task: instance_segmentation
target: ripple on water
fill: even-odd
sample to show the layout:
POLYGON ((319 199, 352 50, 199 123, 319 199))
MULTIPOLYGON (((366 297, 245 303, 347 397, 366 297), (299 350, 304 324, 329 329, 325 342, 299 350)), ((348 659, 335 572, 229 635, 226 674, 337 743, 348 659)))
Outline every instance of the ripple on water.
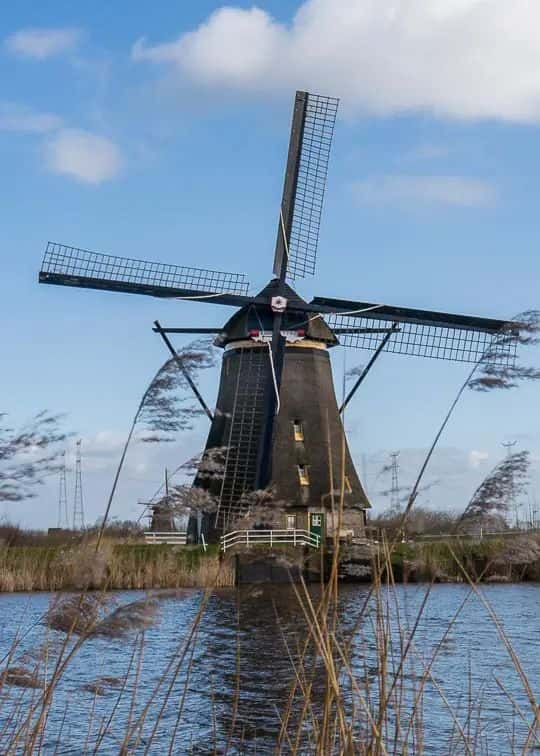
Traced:
MULTIPOLYGON (((161 719, 148 753, 165 753, 176 727, 175 753, 204 753, 223 750, 234 717, 236 723, 233 740, 239 753, 271 753, 295 676, 294 664, 302 658, 305 672, 312 680, 314 705, 323 701, 325 682, 321 663, 311 647, 303 657, 308 628, 294 592, 286 586, 266 586, 252 590, 219 590, 210 597, 192 649, 185 653, 185 642, 203 596, 197 589, 161 600, 159 621, 146 632, 140 664, 134 638, 118 640, 92 639, 84 644, 59 684, 49 715, 44 750, 80 754, 82 742, 95 743, 100 729, 115 710, 111 731, 104 738, 98 753, 117 754, 127 725, 148 708, 143 738, 134 752, 144 752, 158 713, 161 719), (173 682, 170 673, 160 695, 152 701, 151 694, 167 667, 174 669, 181 662, 173 682), (118 697, 121 683, 127 675, 123 696, 118 697)), ((413 700, 424 668, 437 653, 424 694, 424 744, 426 753, 447 752, 456 727, 438 691, 441 686, 449 703, 463 719, 471 703, 475 705, 486 752, 510 753, 508 736, 516 727, 517 737, 523 739, 523 727, 511 701, 528 711, 523 687, 497 631, 478 597, 471 596, 448 633, 448 624, 470 590, 465 585, 440 585, 432 588, 410 652, 414 665, 403 670, 404 703, 413 700)), ((483 593, 496 611, 528 675, 533 689, 539 690, 540 585, 522 585, 486 586, 483 593)), ((0 595, 0 654, 7 654, 19 628, 32 628, 21 642, 20 653, 30 652, 43 642, 44 628, 37 623, 50 602, 47 594, 0 595)), ((370 609, 352 643, 351 656, 358 687, 375 686, 378 680, 374 609, 370 609)), ((398 586, 389 603, 393 636, 412 627, 427 588, 420 586, 398 586)), ((350 585, 341 588, 338 633, 343 642, 351 635, 369 588, 350 585)), ((13 688, 4 690, 0 718, 0 753, 5 751, 6 726, 12 713, 7 695, 14 700, 13 688)), ((344 674, 344 699, 350 703, 354 697, 344 674)), ((120 601, 134 601, 138 592, 116 594, 120 601)), ((28 706, 32 691, 22 691, 22 701, 28 706)))

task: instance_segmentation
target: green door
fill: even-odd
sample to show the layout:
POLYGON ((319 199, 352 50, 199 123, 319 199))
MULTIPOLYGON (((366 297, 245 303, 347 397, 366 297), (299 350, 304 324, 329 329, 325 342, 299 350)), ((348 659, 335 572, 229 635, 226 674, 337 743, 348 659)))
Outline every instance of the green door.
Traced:
POLYGON ((322 544, 323 533, 324 531, 324 513, 309 513, 309 528, 311 536, 317 536, 319 540, 319 545, 322 544))

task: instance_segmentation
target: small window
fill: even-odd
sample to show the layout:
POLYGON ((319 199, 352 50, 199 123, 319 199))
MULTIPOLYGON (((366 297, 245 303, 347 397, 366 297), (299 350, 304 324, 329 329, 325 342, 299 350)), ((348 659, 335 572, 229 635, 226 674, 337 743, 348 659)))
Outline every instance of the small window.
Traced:
POLYGON ((303 486, 309 486, 309 475, 308 471, 307 466, 303 465, 298 465, 298 471, 300 483, 303 486))
POLYGON ((296 527, 296 515, 292 514, 294 515, 287 515, 286 518, 286 529, 289 530, 294 530, 296 527))
POLYGON ((312 514, 311 521, 312 526, 319 527, 322 525, 322 516, 319 514, 312 514))
POLYGON ((304 436, 303 425, 299 420, 295 420, 293 423, 294 440, 297 442, 304 442, 304 436))

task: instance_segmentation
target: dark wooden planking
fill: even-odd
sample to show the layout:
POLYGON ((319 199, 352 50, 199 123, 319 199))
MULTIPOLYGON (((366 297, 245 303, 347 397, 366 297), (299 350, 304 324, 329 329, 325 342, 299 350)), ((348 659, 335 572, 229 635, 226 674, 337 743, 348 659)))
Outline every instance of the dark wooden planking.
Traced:
POLYGON ((173 298, 184 299, 215 304, 220 304, 237 307, 241 307, 254 301, 252 297, 242 295, 207 292, 198 290, 167 287, 146 284, 85 277, 67 274, 40 272, 38 281, 42 283, 125 293, 131 293, 162 298, 173 298))
POLYGON ((400 322, 460 329, 480 331, 487 333, 497 333, 511 325, 511 321, 500 320, 434 311, 392 306, 388 305, 323 297, 315 297, 310 303, 318 312, 325 313, 346 314, 352 317, 363 317, 400 322), (366 309, 365 313, 354 311, 366 309))

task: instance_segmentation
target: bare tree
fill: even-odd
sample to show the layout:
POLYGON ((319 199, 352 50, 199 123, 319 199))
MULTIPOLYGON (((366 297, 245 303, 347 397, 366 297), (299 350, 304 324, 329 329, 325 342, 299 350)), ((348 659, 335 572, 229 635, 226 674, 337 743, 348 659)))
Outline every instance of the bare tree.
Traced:
POLYGON ((345 378, 346 382, 358 377, 363 373, 365 369, 365 365, 361 364, 354 366, 349 369, 345 372, 345 378))
POLYGON ((227 452, 228 446, 218 446, 208 448, 186 461, 180 468, 187 474, 197 475, 197 478, 207 486, 213 481, 219 481, 223 479, 225 471, 227 452))
POLYGON ((163 498, 158 504, 169 507, 172 512, 175 516, 187 516, 192 515, 197 512, 208 514, 216 512, 218 504, 218 498, 207 490, 202 488, 186 484, 173 487, 168 496, 163 498))
MULTIPOLYGON (((144 433, 140 440, 147 442, 173 441, 178 431, 191 428, 194 417, 200 415, 203 410, 194 405, 189 384, 183 372, 179 369, 177 359, 171 356, 159 369, 143 394, 133 419, 117 468, 107 503, 101 527, 97 538, 96 552, 99 548, 108 519, 120 475, 131 440, 138 425, 142 426, 144 433)), ((191 343, 177 353, 192 380, 196 382, 200 371, 215 366, 216 356, 210 339, 203 339, 191 343)))
POLYGON ((60 429, 60 416, 43 411, 34 416, 27 424, 20 428, 11 427, 7 422, 7 413, 0 413, 0 500, 16 502, 36 495, 36 487, 43 483, 45 477, 57 471, 61 450, 58 445, 66 439, 66 433, 60 429))
MULTIPOLYGON (((432 509, 420 506, 416 506, 410 513, 407 522, 407 533, 410 535, 443 534, 451 533, 455 528, 457 520, 456 514, 452 511, 432 509)), ((402 512, 397 513, 391 507, 370 518, 369 526, 384 530, 389 537, 395 536, 398 532, 402 533, 402 512)))
POLYGON ((540 311, 532 310, 518 314, 501 335, 494 342, 491 348, 483 356, 478 369, 467 385, 470 389, 483 392, 495 389, 509 389, 514 388, 522 381, 540 380, 540 370, 535 368, 522 365, 513 357, 518 346, 530 346, 537 345, 540 341, 540 311))
POLYGON ((427 452, 409 496, 402 517, 402 524, 404 525, 419 494, 420 486, 435 450, 452 416, 464 393, 468 389, 483 391, 495 389, 507 389, 516 387, 521 380, 535 380, 540 378, 540 370, 515 364, 514 357, 518 347, 538 345, 540 338, 540 310, 530 310, 517 315, 500 336, 495 341, 491 348, 484 353, 479 361, 475 363, 466 379, 459 389, 446 414, 427 452), (498 362, 506 363, 509 367, 495 367, 493 356, 498 358, 498 362))
POLYGON ((271 488, 255 490, 244 494, 239 501, 239 509, 243 512, 234 523, 234 526, 239 529, 250 529, 254 527, 265 527, 269 529, 281 524, 283 519, 283 515, 295 505, 285 500, 276 499, 276 491, 272 486, 271 488))
MULTIPOLYGON (((145 391, 138 410, 135 421, 145 434, 139 439, 145 442, 167 442, 174 441, 176 435, 179 431, 191 428, 194 419, 203 413, 202 409, 193 399, 190 387, 184 373, 179 369, 176 357, 171 357, 161 367, 145 391)), ((192 380, 197 383, 201 371, 216 366, 216 356, 211 340, 205 339, 193 342, 177 353, 192 380)))
POLYGON ((474 524, 502 525, 508 512, 511 502, 520 495, 524 493, 528 484, 530 461, 528 451, 522 451, 508 456, 493 469, 476 490, 461 518, 459 524, 460 528, 467 527, 474 524))

